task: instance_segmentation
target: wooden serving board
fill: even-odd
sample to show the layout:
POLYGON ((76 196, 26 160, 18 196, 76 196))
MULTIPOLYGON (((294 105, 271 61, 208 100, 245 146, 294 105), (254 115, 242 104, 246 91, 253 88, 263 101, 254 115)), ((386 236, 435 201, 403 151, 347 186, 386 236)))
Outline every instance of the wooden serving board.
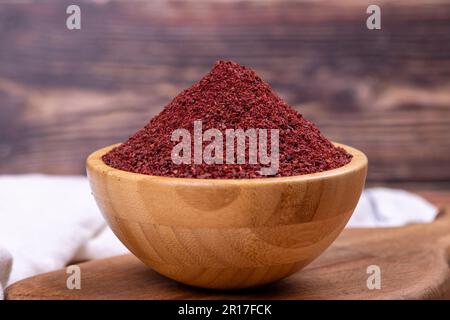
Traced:
POLYGON ((430 224, 420 224, 388 229, 357 229, 345 230, 342 234, 325 253, 302 271, 274 284, 258 288, 238 291, 219 291, 199 289, 183 285, 163 277, 148 268, 132 255, 127 255, 81 263, 81 290, 67 290, 66 283, 68 275, 64 269, 36 276, 13 284, 6 291, 6 299, 419 299, 450 298, 450 273, 449 268, 450 246, 450 215, 447 209, 446 213, 442 212, 437 220, 430 224), (381 270, 381 289, 368 290, 367 285, 367 268, 371 265, 378 265, 381 270))

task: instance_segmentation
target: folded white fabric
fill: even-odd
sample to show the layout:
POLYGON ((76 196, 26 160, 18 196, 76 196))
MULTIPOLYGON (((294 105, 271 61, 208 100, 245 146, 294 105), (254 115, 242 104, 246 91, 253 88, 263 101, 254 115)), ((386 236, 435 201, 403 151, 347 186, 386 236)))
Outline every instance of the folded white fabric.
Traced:
POLYGON ((371 188, 364 191, 350 220, 346 227, 393 227, 400 226, 412 223, 428 223, 434 220, 438 212, 437 208, 421 197, 408 191, 385 188, 371 188))
MULTIPOLYGON (((3 294, 1 287, 27 277, 63 267, 72 261, 80 261, 106 257, 124 253, 128 251, 113 234, 107 226, 98 210, 90 190, 86 177, 64 177, 37 175, 22 175, 20 176, 0 176, 0 300, 3 294)), ((420 197, 405 191, 380 188, 365 190, 347 227, 388 227, 404 225, 408 223, 431 222, 437 214, 436 208, 420 197)))
POLYGON ((90 193, 86 177, 57 177, 37 175, 26 175, 24 176, 6 176, 0 177, 0 245, 11 253, 14 264, 9 279, 9 283, 40 273, 63 267, 72 260, 76 252, 104 227, 104 222, 90 193))
POLYGON ((4 288, 5 288, 8 281, 12 265, 12 257, 11 255, 7 250, 0 246, 0 300, 4 299, 3 298, 3 294, 4 288))

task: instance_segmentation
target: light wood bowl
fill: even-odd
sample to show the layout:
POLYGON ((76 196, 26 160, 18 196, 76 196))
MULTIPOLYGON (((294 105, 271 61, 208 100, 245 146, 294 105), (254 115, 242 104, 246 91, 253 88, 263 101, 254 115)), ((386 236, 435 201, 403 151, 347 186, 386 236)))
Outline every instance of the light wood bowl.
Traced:
POLYGON ((243 288, 266 284, 283 278, 301 269, 322 253, 336 238, 345 226, 355 208, 363 188, 367 171, 367 158, 362 152, 347 146, 337 144, 353 155, 351 162, 340 168, 319 173, 289 177, 235 180, 231 179, 193 179, 162 177, 132 173, 112 168, 101 161, 101 156, 110 150, 113 146, 106 147, 91 154, 87 160, 87 171, 93 194, 100 209, 112 230, 131 252, 151 268, 163 275, 183 283, 199 287, 223 289, 243 288))

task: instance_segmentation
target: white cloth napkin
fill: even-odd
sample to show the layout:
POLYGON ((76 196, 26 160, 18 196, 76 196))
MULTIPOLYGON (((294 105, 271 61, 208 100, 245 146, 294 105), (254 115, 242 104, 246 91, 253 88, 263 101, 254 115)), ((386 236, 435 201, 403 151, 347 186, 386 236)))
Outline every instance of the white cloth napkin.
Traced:
MULTIPOLYGON (((101 231, 105 230, 105 222, 98 210, 91 194, 87 179, 83 177, 65 177, 34 175, 26 175, 22 176, 6 176, 0 177, 0 244, 12 255, 14 264, 9 279, 8 284, 36 274, 64 267, 68 263, 76 258, 77 252, 83 251, 83 247, 92 242, 88 248, 97 248, 96 242, 91 240, 101 235, 101 231)), ((99 257, 105 256, 105 252, 100 248, 95 252, 87 248, 83 258, 94 258, 96 252, 99 257)), ((120 248, 117 240, 113 238, 112 246, 120 248)))
POLYGON ((346 227, 393 227, 400 226, 412 223, 428 223, 434 220, 438 212, 437 208, 421 197, 413 193, 402 190, 383 188, 371 188, 364 191, 350 220, 346 227))
POLYGON ((4 288, 5 288, 8 281, 12 265, 12 258, 11 254, 7 250, 0 246, 0 300, 4 299, 3 298, 3 294, 4 288))
MULTIPOLYGON (((101 258, 121 254, 128 252, 107 226, 98 210, 90 190, 86 177, 65 177, 38 175, 21 175, 17 176, 0 176, 0 300, 3 295, 2 287, 24 278, 63 267, 72 261, 80 261, 101 258)), ((438 212, 435 207, 420 197, 405 191, 380 188, 365 190, 347 227, 392 227, 414 222, 431 222, 438 212)))

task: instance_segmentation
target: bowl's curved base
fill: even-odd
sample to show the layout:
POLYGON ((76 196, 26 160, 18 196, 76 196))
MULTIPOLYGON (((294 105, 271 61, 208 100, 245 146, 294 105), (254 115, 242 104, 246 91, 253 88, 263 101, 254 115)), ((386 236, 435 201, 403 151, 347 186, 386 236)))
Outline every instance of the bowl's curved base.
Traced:
POLYGON ((112 216, 106 216, 109 225, 116 235, 135 256, 152 269, 164 276, 185 284, 202 288, 219 289, 238 289, 259 286, 280 280, 302 269, 320 255, 339 235, 351 215, 352 210, 335 217, 319 221, 270 227, 252 228, 199 228, 193 229, 175 226, 166 226, 136 222, 112 216))
POLYGON ((204 288, 217 289, 238 289, 259 286, 280 280, 302 269, 320 255, 339 235, 353 212, 349 211, 336 217, 318 221, 285 226, 254 228, 202 228, 192 229, 174 226, 170 227, 152 224, 139 223, 115 217, 106 216, 108 223, 116 235, 133 254, 149 267, 160 274, 169 278, 188 285, 204 288))
POLYGON ((225 290, 242 289, 265 285, 285 278, 300 270, 310 263, 311 260, 292 263, 269 266, 252 268, 216 268, 194 267, 192 266, 186 267, 165 265, 157 266, 153 263, 140 259, 153 270, 166 277, 184 284, 196 287, 211 289, 225 290))

